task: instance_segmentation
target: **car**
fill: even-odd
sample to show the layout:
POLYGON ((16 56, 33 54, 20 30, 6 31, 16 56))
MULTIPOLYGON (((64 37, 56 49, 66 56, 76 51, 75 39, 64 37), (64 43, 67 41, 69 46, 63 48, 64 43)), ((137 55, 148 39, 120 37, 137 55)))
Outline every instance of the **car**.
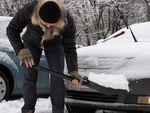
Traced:
MULTIPOLYGON (((7 100, 11 97, 13 96, 17 96, 22 95, 23 89, 22 90, 23 82, 23 66, 20 66, 20 61, 18 56, 16 56, 14 51, 9 41, 8 40, 6 33, 6 28, 12 18, 13 17, 8 17, 0 16, 0 34, 1 32, 0 39, 0 101, 4 99, 7 100)), ((45 96, 49 95, 50 89, 50 74, 45 72, 39 71, 38 75, 37 88, 37 94, 40 96, 45 96)), ((40 61, 40 65, 44 67, 48 67, 44 53, 43 53, 40 61)))
POLYGON ((78 54, 78 58, 79 70, 80 74, 89 78, 90 72, 97 74, 100 76, 105 75, 113 75, 111 76, 120 75, 124 75, 128 81, 129 91, 116 94, 104 94, 103 91, 98 91, 85 86, 66 85, 66 92, 67 92, 65 100, 66 106, 69 113, 94 113, 98 110, 105 110, 129 112, 133 113, 134 112, 139 113, 137 112, 143 113, 150 112, 150 68, 150 31, 149 33, 150 26, 150 22, 142 22, 144 23, 139 23, 131 25, 131 29, 133 33, 131 33, 130 29, 124 28, 121 29, 108 37, 109 38, 98 40, 97 44, 89 46, 78 48, 77 52, 78 54), (136 38, 137 42, 133 39, 136 38), (118 34, 122 34, 119 37, 118 34))

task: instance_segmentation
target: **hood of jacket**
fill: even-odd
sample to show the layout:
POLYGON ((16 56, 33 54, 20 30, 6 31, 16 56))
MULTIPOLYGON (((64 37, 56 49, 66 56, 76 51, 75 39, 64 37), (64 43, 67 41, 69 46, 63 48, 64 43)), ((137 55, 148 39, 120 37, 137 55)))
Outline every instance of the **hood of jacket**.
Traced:
POLYGON ((42 29, 44 31, 44 35, 42 37, 42 44, 44 40, 47 40, 52 39, 56 36, 54 35, 59 35, 61 30, 65 27, 67 21, 66 20, 65 10, 62 4, 61 4, 56 0, 39 0, 38 4, 35 6, 33 13, 31 17, 32 24, 35 25, 39 25, 42 29), (41 23, 41 19, 39 15, 39 11, 41 6, 46 2, 48 1, 52 1, 58 4, 59 8, 60 6, 61 14, 60 18, 55 24, 55 25, 49 28, 48 28, 41 23))

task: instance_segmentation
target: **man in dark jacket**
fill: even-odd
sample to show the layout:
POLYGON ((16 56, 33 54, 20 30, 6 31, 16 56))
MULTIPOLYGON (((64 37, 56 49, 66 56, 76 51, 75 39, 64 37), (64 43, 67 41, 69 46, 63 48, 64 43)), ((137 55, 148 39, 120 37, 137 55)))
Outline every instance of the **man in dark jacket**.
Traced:
MULTIPOLYGON (((24 76, 23 95, 25 104, 22 108, 22 113, 34 113, 35 109, 36 99, 36 86, 38 71, 31 68, 34 65, 39 65, 42 50, 44 50, 47 61, 50 69, 59 73, 63 73, 64 67, 64 56, 65 56, 68 69, 68 72, 72 77, 73 75, 81 81, 79 83, 76 79, 71 82, 76 85, 82 85, 82 78, 78 71, 77 58, 75 38, 76 29, 73 18, 69 12, 65 10, 63 6, 56 0, 36 0, 27 4, 21 9, 19 11, 14 17, 9 24, 7 28, 7 34, 10 41, 16 53, 20 59, 20 65, 24 65, 24 76), (21 40, 20 34, 25 27, 27 28, 21 40)), ((51 76, 51 91, 52 113, 63 113, 64 109, 64 98, 65 92, 64 83, 63 79, 59 78, 55 76, 51 76)))

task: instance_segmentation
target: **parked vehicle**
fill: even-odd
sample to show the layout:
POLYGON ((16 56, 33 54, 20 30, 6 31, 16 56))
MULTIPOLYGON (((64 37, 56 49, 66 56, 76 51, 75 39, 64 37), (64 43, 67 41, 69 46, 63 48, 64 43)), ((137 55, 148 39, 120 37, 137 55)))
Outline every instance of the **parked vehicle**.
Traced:
MULTIPOLYGON (((6 35, 6 28, 8 24, 11 19, 11 17, 0 17, 0 53, 0 102, 2 99, 6 99, 6 101, 9 97, 17 95, 22 95, 23 77, 23 68, 24 67, 20 66, 20 62, 19 58, 15 54, 12 47, 11 46, 6 35)), ((49 95, 50 87, 49 74, 41 71, 39 71, 38 79, 37 84, 37 94, 40 95, 49 95)), ((44 54, 43 54, 41 58, 40 65, 44 67, 48 67, 44 54)))
POLYGON ((150 112, 150 69, 150 32, 148 31, 150 26, 150 22, 144 22, 146 23, 135 24, 131 26, 134 34, 138 42, 134 42, 132 35, 128 29, 124 28, 115 33, 106 39, 111 39, 105 41, 100 39, 97 44, 91 46, 79 48, 78 51, 79 72, 84 76, 88 76, 89 72, 92 72, 100 75, 103 74, 107 75, 110 74, 114 76, 120 74, 125 75, 128 81, 129 88, 129 92, 125 93, 122 93, 115 95, 108 94, 108 95, 99 92, 90 88, 82 86, 76 86, 66 85, 67 92, 67 96, 65 100, 67 108, 70 113, 93 113, 97 110, 104 110, 121 111, 125 111, 133 113, 133 111, 142 113, 143 112, 150 112), (123 31, 125 33, 118 37, 112 38, 111 37, 122 32, 123 31))

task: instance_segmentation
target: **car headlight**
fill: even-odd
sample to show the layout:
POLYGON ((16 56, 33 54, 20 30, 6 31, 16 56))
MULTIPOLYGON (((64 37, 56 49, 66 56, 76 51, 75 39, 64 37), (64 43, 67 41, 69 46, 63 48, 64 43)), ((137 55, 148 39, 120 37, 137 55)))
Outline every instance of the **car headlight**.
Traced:
POLYGON ((132 94, 128 94, 125 99, 125 104, 144 104, 147 105, 145 104, 150 105, 150 95, 144 95, 132 94))
POLYGON ((150 96, 139 96, 137 100, 137 103, 140 104, 150 104, 150 96))

